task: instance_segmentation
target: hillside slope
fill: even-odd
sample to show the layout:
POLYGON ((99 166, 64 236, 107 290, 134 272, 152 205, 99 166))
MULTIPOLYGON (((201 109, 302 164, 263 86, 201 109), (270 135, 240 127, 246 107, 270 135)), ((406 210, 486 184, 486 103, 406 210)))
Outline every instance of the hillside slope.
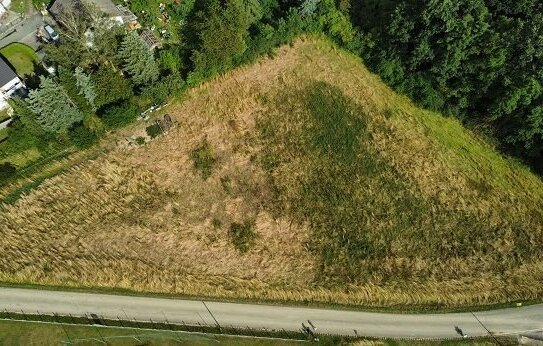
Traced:
POLYGON ((455 121, 415 107, 410 101, 393 93, 356 58, 319 39, 306 37, 278 50, 276 56, 234 71, 189 92, 184 100, 166 109, 178 122, 177 128, 145 145, 127 145, 125 138, 144 134, 144 126, 124 130, 108 152, 48 180, 12 205, 3 205, 0 212, 0 280, 9 282, 130 288, 135 290, 199 295, 381 306, 402 305, 463 306, 543 297, 543 182, 522 166, 502 157, 455 121))

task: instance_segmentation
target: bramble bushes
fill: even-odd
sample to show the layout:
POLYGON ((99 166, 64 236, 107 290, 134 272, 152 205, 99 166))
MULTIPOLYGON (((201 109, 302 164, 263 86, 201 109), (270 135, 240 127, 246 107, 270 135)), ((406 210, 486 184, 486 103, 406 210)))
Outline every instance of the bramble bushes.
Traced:
POLYGON ((0 183, 1 183, 9 178, 15 174, 17 170, 15 166, 8 162, 2 162, 4 163, 0 163, 0 183))
POLYGON ((113 106, 105 110, 104 114, 102 116, 102 121, 106 127, 112 129, 121 127, 126 125, 130 123, 136 119, 140 112, 137 106, 129 103, 124 103, 124 104, 113 106))
POLYGON ((151 137, 152 139, 162 134, 162 130, 158 124, 154 124, 147 127, 146 126, 146 131, 147 135, 151 137))
POLYGON ((85 126, 81 123, 75 125, 71 130, 70 128, 69 135, 70 139, 77 147, 82 148, 87 148, 91 146, 98 141, 99 137, 95 132, 85 126))

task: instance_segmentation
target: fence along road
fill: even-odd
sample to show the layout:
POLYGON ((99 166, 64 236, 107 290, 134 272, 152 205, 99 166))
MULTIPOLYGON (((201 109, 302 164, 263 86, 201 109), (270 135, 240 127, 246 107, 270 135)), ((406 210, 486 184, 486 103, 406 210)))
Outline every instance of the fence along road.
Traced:
POLYGON ((307 319, 317 328, 317 332, 350 335, 357 335, 380 337, 403 338, 451 338, 460 337, 455 330, 456 325, 468 336, 481 336, 489 334, 480 323, 495 334, 512 334, 543 329, 543 304, 475 313, 480 322, 470 313, 426 314, 394 314, 266 305, 226 303, 206 301, 207 308, 201 301, 101 294, 13 288, 0 288, 0 309, 16 313, 33 313, 84 316, 88 314, 96 314, 108 319, 128 319, 132 320, 176 323, 216 325, 215 319, 223 326, 294 330, 298 330, 303 322, 308 326, 307 319))

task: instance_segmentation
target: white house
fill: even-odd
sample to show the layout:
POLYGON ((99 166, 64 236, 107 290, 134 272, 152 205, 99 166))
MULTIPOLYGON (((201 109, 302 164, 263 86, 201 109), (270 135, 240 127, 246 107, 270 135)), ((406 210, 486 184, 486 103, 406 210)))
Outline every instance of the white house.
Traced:
POLYGON ((25 88, 25 85, 12 68, 0 57, 0 110, 9 107, 7 100, 17 91, 21 89, 25 88))

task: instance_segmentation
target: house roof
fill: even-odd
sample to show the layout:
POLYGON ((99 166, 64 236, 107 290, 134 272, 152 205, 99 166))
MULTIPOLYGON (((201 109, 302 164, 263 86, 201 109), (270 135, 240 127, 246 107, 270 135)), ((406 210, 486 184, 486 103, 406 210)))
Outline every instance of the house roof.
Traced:
POLYGON ((73 11, 78 5, 78 3, 85 2, 96 7, 99 10, 108 16, 112 17, 123 16, 123 12, 110 0, 55 0, 49 8, 49 12, 56 16, 66 11, 73 11))
POLYGON ((14 79, 18 77, 14 70, 5 62, 3 58, 0 58, 0 87, 4 86, 5 85, 14 79))

